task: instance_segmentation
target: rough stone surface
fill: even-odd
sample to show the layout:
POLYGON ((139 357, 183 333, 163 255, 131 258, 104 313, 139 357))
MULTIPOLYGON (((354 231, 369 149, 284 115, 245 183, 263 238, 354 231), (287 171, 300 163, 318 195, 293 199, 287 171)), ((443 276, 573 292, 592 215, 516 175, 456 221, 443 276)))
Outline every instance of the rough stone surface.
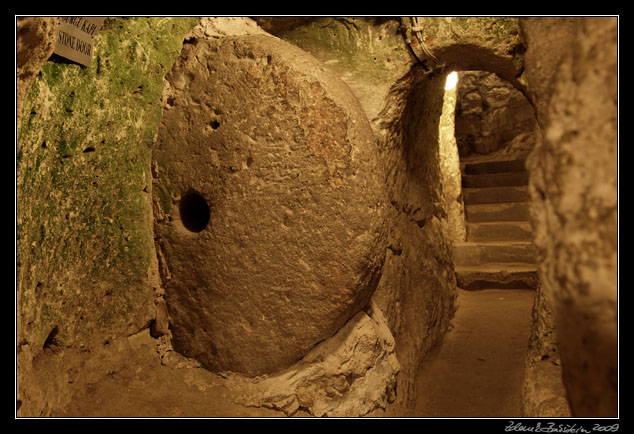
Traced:
POLYGON ((543 17, 539 18, 523 18, 519 20, 520 34, 523 45, 527 47, 524 57, 525 68, 523 76, 529 85, 526 93, 532 101, 536 108, 536 116, 540 126, 546 121, 547 107, 552 95, 553 80, 557 74, 561 62, 568 54, 569 49, 553 49, 553 47, 570 47, 575 36, 577 17, 543 17))
POLYGON ((190 37, 168 78, 171 87, 154 154, 156 232, 175 349, 213 371, 230 371, 253 375, 268 373, 287 367, 305 355, 316 343, 332 335, 352 316, 366 305, 380 277, 385 254, 385 189, 372 130, 360 106, 348 87, 308 54, 276 37, 256 34, 231 37, 190 37), (192 212, 196 221, 197 206, 191 194, 200 201, 210 220, 192 228, 189 222, 192 212))
POLYGON ((17 126, 19 130, 22 117, 22 109, 24 105, 24 101, 33 82, 42 65, 47 61, 53 52, 56 39, 58 22, 56 17, 17 17, 16 64, 16 117, 17 126))
POLYGON ((359 100, 369 120, 373 121, 384 107, 386 97, 393 83, 407 73, 412 64, 412 57, 399 30, 400 22, 398 17, 257 17, 257 22, 267 31, 296 45, 316 57, 327 68, 348 84, 350 88, 359 100))
POLYGON ((289 368, 275 374, 251 379, 233 375, 228 376, 228 385, 239 394, 235 401, 250 407, 263 407, 281 410, 288 416, 294 415, 300 408, 313 416, 342 417, 359 417, 379 408, 383 408, 395 399, 396 375, 399 369, 399 364, 394 353, 394 340, 379 309, 375 307, 370 307, 365 311, 360 312, 353 317, 331 338, 319 344, 298 362, 289 368))
POLYGON ((477 204, 481 205, 488 204, 513 203, 521 203, 530 200, 527 187, 525 186, 513 186, 509 187, 499 187, 477 188, 463 188, 464 202, 466 204, 477 204))
POLYGON ((258 417, 306 417, 317 416, 360 417, 375 409, 382 410, 393 398, 396 373, 399 367, 393 352, 394 342, 380 314, 375 308, 369 306, 364 311, 357 314, 334 336, 319 344, 302 360, 280 373, 253 378, 236 374, 216 375, 203 368, 200 363, 172 350, 167 335, 155 340, 147 329, 129 337, 116 338, 106 347, 96 349, 94 354, 84 353, 82 357, 66 352, 37 363, 36 377, 46 383, 52 383, 48 377, 53 377, 56 388, 71 382, 74 386, 70 397, 54 404, 49 410, 52 417, 258 417), (71 369, 64 368, 64 364, 71 364, 71 369))
POLYGON ((532 228, 530 222, 487 222, 483 223, 467 223, 467 241, 481 242, 494 241, 530 241, 532 228))
POLYGON ((477 267, 457 266, 456 269, 457 287, 467 290, 474 290, 498 288, 507 289, 513 289, 517 288, 526 289, 537 289, 539 282, 536 267, 526 264, 496 264, 477 267))
MULTIPOLYGON (((493 72, 522 91, 526 90, 522 75, 524 44, 519 34, 518 20, 514 17, 464 17, 418 17, 418 27, 422 28, 420 35, 427 49, 437 58, 440 65, 450 71, 480 70, 493 72)), ((433 66, 433 62, 422 54, 423 50, 416 45, 421 43, 415 40, 412 47, 428 65, 433 66)))
POLYGON ((234 403, 236 396, 228 387, 227 380, 201 368, 199 364, 170 350, 166 337, 154 339, 147 328, 128 337, 117 337, 107 345, 88 351, 66 349, 48 357, 38 357, 35 362, 37 369, 33 376, 47 387, 42 389, 42 399, 48 399, 50 405, 45 416, 60 418, 141 418, 194 417, 282 417, 283 412, 260 408, 250 408, 234 403))
POLYGON ((535 116, 533 107, 521 92, 494 74, 481 71, 464 71, 459 74, 455 127, 456 139, 461 157, 466 157, 470 154, 487 154, 498 150, 506 146, 519 135, 532 133, 535 127, 535 116))
MULTIPOLYGON (((16 162, 17 214, 17 416, 199 416, 282 415, 280 411, 234 404, 226 381, 173 350, 169 344, 168 312, 161 292, 152 287, 152 266, 150 154, 161 112, 162 77, 180 51, 186 28, 200 19, 110 18, 96 39, 95 61, 89 69, 57 61, 46 61, 24 101, 24 119, 19 121, 16 162), (157 364, 155 347, 157 340, 170 347, 157 364)), ((616 118, 616 25, 597 25, 610 18, 521 18, 522 34, 517 34, 517 19, 496 17, 426 17, 424 24, 427 45, 447 68, 493 70, 519 88, 530 80, 530 95, 545 134, 530 168, 545 290, 552 305, 552 319, 541 302, 535 306, 536 337, 527 368, 525 414, 538 416, 567 416, 564 395, 571 397, 570 415, 613 415, 617 379, 614 358, 607 360, 602 354, 615 354, 616 118), (548 349, 552 343, 555 318, 561 343, 557 342, 558 357, 548 349), (558 381, 558 359, 567 387, 558 381), (523 47, 529 47, 523 68, 523 47)), ((394 339, 394 353, 400 362, 394 405, 408 405, 416 398, 415 376, 421 363, 443 336, 455 307, 451 246, 447 239, 447 210, 443 204, 441 164, 436 147, 444 77, 419 66, 406 73, 414 62, 398 31, 398 19, 299 18, 287 20, 287 34, 345 81, 359 99, 380 141, 390 199, 387 255, 378 286, 371 299, 382 312, 394 339)), ((293 415, 316 414, 339 398, 358 399, 336 373, 292 389, 299 409, 293 415)), ((200 39, 263 33, 248 20, 227 17, 188 37, 188 51, 200 39)), ((373 404, 355 404, 356 409, 389 403, 392 367, 372 381, 373 404)), ((382 335, 374 322, 359 313, 350 320, 372 336, 382 335)), ((512 188, 493 194, 514 197, 524 201, 524 191, 512 188)), ((210 134, 222 131, 222 119, 209 119, 210 134)), ((529 134, 514 142, 525 152, 534 136, 529 134)), ((232 162, 228 166, 238 178, 245 168, 232 162)), ((178 207, 170 195, 162 194, 163 203, 178 207)), ((260 388, 265 400, 272 396, 260 388)))
MULTIPOLYGON (((68 375, 81 368, 82 360, 95 356, 117 337, 130 335, 148 326, 155 316, 155 291, 150 268, 153 256, 151 198, 150 149, 160 121, 163 77, 180 52, 184 35, 198 20, 187 18, 139 18, 109 18, 95 38, 94 60, 89 68, 51 57, 36 75, 24 104, 24 116, 17 133, 16 156, 16 256, 17 398, 21 403, 18 416, 48 416, 66 402, 80 383, 66 381, 68 375), (36 362, 56 367, 41 376, 36 362)), ((23 64, 23 51, 18 51, 18 63, 23 64)), ((34 53, 47 51, 44 47, 34 53)))
POLYGON ((456 290, 451 241, 448 237, 446 200, 443 194, 439 143, 440 117, 442 111, 445 79, 445 75, 427 76, 421 67, 416 67, 392 87, 385 109, 376 124, 382 158, 387 169, 385 181, 388 188, 390 204, 389 215, 390 227, 387 256, 381 280, 373 299, 378 307, 383 311, 396 342, 396 354, 401 366, 397 388, 397 406, 410 406, 416 398, 416 373, 422 361, 438 343, 449 325, 455 309, 454 304, 456 290))
POLYGON ((617 18, 612 17, 551 19, 525 18, 522 25, 528 44, 526 74, 539 111, 538 117, 543 133, 526 163, 532 173, 529 188, 533 202, 534 240, 538 250, 542 288, 551 304, 556 327, 564 381, 572 415, 576 417, 611 417, 617 415, 618 393, 618 342, 617 337, 618 291, 617 258, 618 236, 617 216, 618 194, 618 154, 617 18))
POLYGON ((502 203, 498 204, 471 204, 466 207, 466 214, 470 222, 501 221, 530 221, 530 208, 529 203, 519 203, 512 203, 506 204, 502 203))
POLYGON ((454 250, 455 264, 458 266, 477 266, 489 263, 507 263, 511 262, 529 264, 535 264, 535 247, 529 242, 521 242, 497 241, 499 242, 475 243, 466 243, 456 244, 454 250))
POLYGON ((361 103, 379 140, 382 160, 387 170, 385 181, 390 196, 388 250, 381 280, 373 298, 385 316, 396 343, 396 354, 401 366, 398 376, 396 401, 384 415, 399 407, 410 406, 416 398, 416 374, 421 363, 440 340, 454 313, 455 277, 448 219, 459 218, 450 205, 460 187, 451 191, 443 190, 453 181, 443 177, 443 171, 454 163, 438 148, 446 73, 452 70, 484 69, 494 72, 518 87, 523 87, 522 68, 523 46, 518 33, 518 23, 516 18, 419 17, 428 46, 441 62, 432 69, 419 64, 411 49, 420 55, 420 47, 408 47, 400 27, 403 22, 400 17, 333 18, 329 17, 264 17, 256 19, 262 27, 311 53, 348 84, 361 103))
POLYGON ((523 417, 570 417, 571 415, 565 389, 562 380, 561 358, 558 349, 556 331, 554 325, 552 309, 544 293, 538 286, 533 307, 531 333, 525 363, 526 370, 521 399, 523 417))

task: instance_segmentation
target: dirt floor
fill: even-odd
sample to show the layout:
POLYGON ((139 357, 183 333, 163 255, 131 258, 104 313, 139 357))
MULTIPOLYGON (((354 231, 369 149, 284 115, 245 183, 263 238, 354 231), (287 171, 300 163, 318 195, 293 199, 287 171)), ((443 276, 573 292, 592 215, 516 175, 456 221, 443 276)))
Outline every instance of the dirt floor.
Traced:
POLYGON ((201 368, 166 366, 146 357, 135 361, 131 361, 130 365, 112 373, 87 387, 82 393, 74 397, 71 405, 58 413, 56 417, 109 418, 221 418, 284 417, 283 413, 263 408, 249 408, 235 403, 233 394, 225 385, 223 379, 201 368))
MULTIPOLYGON (((494 290, 468 291, 458 290, 458 308, 451 330, 420 371, 418 388, 419 398, 416 407, 404 413, 400 411, 374 412, 369 417, 520 417, 520 392, 524 369, 524 358, 527 347, 534 290, 494 290)), ((249 408, 235 403, 234 393, 222 378, 203 369, 188 366, 185 358, 163 365, 157 357, 147 357, 142 354, 156 354, 156 341, 148 335, 141 334, 132 340, 133 356, 127 359, 126 365, 91 384, 73 398, 72 404, 54 415, 64 417, 133 417, 137 418, 184 417, 248 418, 259 417, 285 417, 284 413, 264 408, 249 408)), ((307 413, 300 411, 294 417, 310 417, 307 413)))
POLYGON ((520 417, 520 394, 524 371, 524 362, 530 331, 531 313, 535 292, 531 290, 509 289, 511 290, 497 289, 493 290, 469 291, 458 290, 458 310, 453 322, 453 328, 447 334, 441 346, 436 349, 419 373, 417 406, 403 416, 412 417, 520 417))

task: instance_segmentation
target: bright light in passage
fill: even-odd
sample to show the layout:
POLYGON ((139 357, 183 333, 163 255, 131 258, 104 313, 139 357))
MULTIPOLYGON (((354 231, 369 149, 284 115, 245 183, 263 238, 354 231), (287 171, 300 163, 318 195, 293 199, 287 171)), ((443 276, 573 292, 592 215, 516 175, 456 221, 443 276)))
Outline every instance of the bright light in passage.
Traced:
POLYGON ((449 90, 453 89, 456 85, 457 84, 458 76, 456 71, 450 73, 447 77, 446 81, 445 90, 449 90))

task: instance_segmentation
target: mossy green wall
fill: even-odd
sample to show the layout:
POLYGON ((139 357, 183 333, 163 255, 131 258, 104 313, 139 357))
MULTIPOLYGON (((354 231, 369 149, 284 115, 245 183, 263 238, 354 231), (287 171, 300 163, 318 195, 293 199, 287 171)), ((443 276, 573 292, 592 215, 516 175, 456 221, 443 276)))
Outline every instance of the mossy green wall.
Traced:
POLYGON ((91 67, 85 67, 54 56, 45 63, 33 84, 26 100, 17 139, 16 158, 16 225, 18 341, 41 348, 52 328, 58 327, 57 341, 67 346, 85 345, 117 335, 133 333, 147 324, 154 312, 154 292, 147 279, 153 251, 151 201, 151 150, 161 116, 163 78, 180 52, 184 36, 200 18, 136 17, 131 18, 107 18, 96 37, 91 67))

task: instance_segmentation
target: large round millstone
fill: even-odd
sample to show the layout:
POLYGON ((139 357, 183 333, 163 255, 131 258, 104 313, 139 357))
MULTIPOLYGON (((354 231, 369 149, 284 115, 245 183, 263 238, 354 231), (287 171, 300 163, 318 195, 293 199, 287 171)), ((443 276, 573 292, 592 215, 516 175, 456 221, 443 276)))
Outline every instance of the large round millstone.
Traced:
POLYGON ((366 305, 380 278, 386 247, 385 188, 375 143, 369 122, 348 87, 306 52, 270 35, 197 39, 184 45, 183 53, 167 77, 171 87, 153 155, 157 250, 163 267, 163 278, 175 351, 198 360, 209 370, 259 375, 285 368, 305 355, 314 345, 332 335, 351 317, 366 305))

